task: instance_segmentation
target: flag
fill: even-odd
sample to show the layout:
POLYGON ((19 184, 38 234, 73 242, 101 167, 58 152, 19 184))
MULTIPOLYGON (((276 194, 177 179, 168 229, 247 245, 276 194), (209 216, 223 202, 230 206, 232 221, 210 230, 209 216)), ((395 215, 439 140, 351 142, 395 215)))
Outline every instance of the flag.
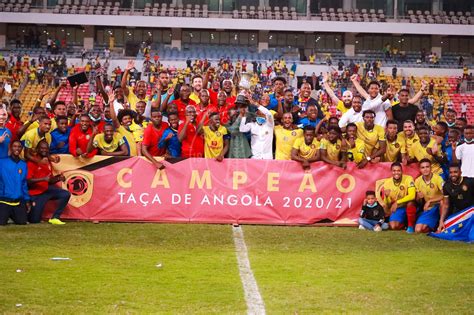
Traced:
POLYGON ((467 208, 464 210, 449 217, 445 222, 445 231, 438 233, 428 233, 429 236, 441 239, 455 241, 474 242, 474 226, 473 222, 474 206, 467 208))

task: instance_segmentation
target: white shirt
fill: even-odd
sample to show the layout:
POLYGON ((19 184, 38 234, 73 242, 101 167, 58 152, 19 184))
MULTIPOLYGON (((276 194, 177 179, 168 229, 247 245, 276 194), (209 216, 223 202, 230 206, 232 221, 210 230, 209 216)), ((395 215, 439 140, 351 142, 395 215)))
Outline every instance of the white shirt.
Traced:
POLYGON ((467 104, 466 103, 462 103, 461 106, 461 111, 462 113, 466 113, 467 111, 467 104))
POLYGON ((354 123, 363 121, 362 113, 362 109, 360 112, 355 112, 353 108, 350 108, 347 112, 342 115, 340 119, 338 124, 340 128, 344 128, 345 127, 350 123, 354 123))
POLYGON ((461 172, 463 177, 465 177, 474 178, 474 143, 470 144, 464 143, 457 147, 455 153, 458 160, 461 160, 461 172))
POLYGON ((242 118, 239 128, 240 132, 251 132, 251 143, 252 159, 273 159, 272 149, 273 143, 273 137, 274 123, 273 116, 268 109, 262 106, 259 106, 258 109, 266 115, 266 120, 265 124, 261 125, 257 124, 256 122, 246 123, 246 117, 242 118))
POLYGON ((391 108, 391 104, 389 99, 384 102, 382 102, 382 95, 379 94, 376 98, 372 99, 368 99, 363 103, 362 108, 362 112, 366 110, 370 110, 374 111, 376 115, 375 118, 374 123, 381 126, 385 128, 388 119, 385 111, 390 108, 391 108))

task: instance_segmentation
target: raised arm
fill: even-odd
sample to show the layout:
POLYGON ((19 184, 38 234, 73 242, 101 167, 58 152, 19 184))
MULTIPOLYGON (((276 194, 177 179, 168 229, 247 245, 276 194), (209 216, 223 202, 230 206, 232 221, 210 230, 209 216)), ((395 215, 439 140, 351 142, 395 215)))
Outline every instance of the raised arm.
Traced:
POLYGON ((127 80, 130 70, 134 68, 135 66, 135 61, 133 60, 129 60, 127 65, 122 76, 121 85, 122 88, 125 96, 128 97, 129 93, 127 82, 127 80))
POLYGON ((340 100, 335 94, 331 87, 330 86, 328 82, 328 74, 326 73, 323 77, 323 86, 328 95, 330 96, 333 102, 333 103, 337 105, 337 104, 340 100))
POLYGON ((55 103, 60 91, 65 87, 67 86, 67 83, 65 82, 61 82, 59 86, 56 89, 51 97, 48 101, 52 106, 55 103))
POLYGON ((369 95, 360 84, 358 80, 358 76, 359 75, 355 74, 351 76, 351 80, 354 86, 358 92, 363 98, 368 99, 369 99, 369 95))
POLYGON ((414 104, 418 102, 423 95, 425 90, 426 90, 427 84, 427 82, 423 80, 421 82, 421 87, 419 91, 410 99, 408 101, 409 104, 414 104))
POLYGON ((114 127, 117 129, 120 127, 120 123, 117 117, 117 113, 116 115, 115 110, 112 105, 110 108, 110 115, 113 122, 114 127))

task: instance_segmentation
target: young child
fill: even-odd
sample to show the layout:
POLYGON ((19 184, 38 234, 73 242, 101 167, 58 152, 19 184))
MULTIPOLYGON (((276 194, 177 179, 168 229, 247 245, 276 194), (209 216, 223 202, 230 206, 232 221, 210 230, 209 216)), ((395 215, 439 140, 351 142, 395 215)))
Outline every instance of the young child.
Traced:
POLYGON ((364 230, 372 230, 378 232, 388 229, 388 224, 384 222, 385 216, 384 210, 382 206, 377 202, 376 195, 374 191, 367 191, 365 200, 360 214, 359 223, 359 229, 364 230))

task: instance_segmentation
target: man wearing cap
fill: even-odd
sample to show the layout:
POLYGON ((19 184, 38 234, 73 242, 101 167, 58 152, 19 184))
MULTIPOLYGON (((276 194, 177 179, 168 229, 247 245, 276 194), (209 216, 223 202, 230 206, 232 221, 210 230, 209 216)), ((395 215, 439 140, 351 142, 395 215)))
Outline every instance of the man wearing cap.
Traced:
POLYGON ((240 129, 239 127, 240 132, 251 132, 251 143, 252 159, 273 159, 272 149, 273 143, 273 139, 274 121, 273 116, 269 110, 263 106, 259 105, 257 111, 256 121, 247 123, 246 110, 245 108, 241 108, 240 113, 241 118, 240 129))

